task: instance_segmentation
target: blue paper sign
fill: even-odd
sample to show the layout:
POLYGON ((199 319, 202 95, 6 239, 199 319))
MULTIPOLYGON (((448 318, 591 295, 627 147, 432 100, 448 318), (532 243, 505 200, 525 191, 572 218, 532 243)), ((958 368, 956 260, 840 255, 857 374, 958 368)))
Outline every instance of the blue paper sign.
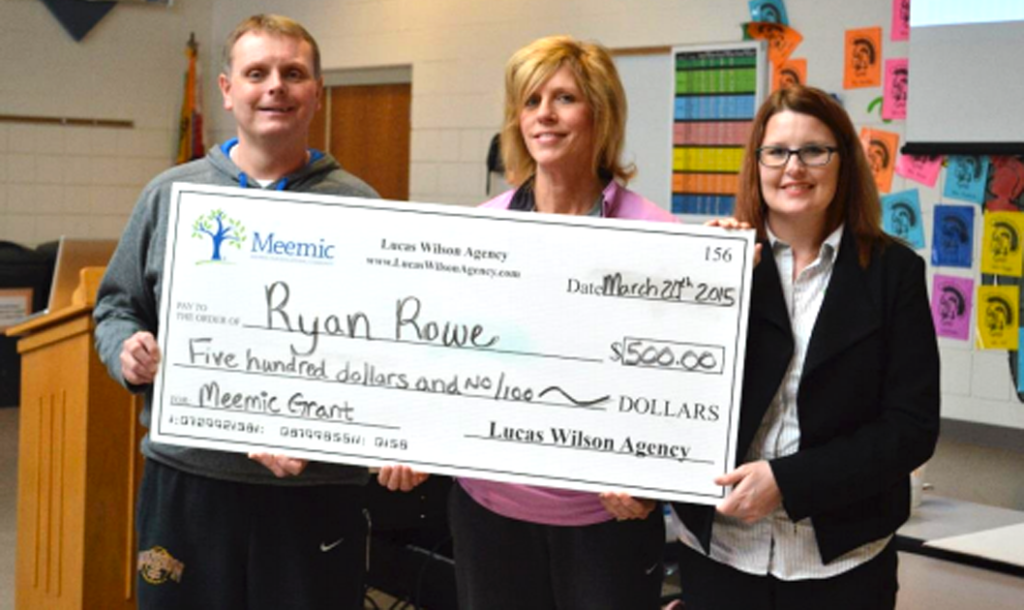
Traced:
POLYGON ((936 205, 934 211, 931 265, 938 266, 971 268, 972 264, 975 208, 970 206, 936 205))
POLYGON ((758 22, 778 23, 784 25, 789 25, 788 17, 783 0, 749 0, 748 4, 750 11, 751 21, 758 22))
POLYGON ((882 197, 883 213, 883 227, 886 232, 906 242, 916 249, 925 248, 923 225, 919 199, 919 194, 916 188, 887 195, 882 197))
POLYGON ((943 197, 952 198, 983 204, 985 199, 985 188, 990 163, 987 156, 949 156, 947 160, 947 169, 943 197))

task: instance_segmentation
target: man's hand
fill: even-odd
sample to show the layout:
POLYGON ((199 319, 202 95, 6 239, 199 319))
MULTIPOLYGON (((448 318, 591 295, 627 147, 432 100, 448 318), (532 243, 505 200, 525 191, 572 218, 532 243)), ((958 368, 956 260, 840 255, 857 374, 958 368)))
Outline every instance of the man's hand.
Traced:
POLYGON ((298 476, 303 472, 308 463, 307 459, 293 458, 278 454, 256 453, 250 453, 247 457, 261 464, 271 471, 279 478, 284 478, 290 476, 298 476))
POLYGON ((381 466, 378 476, 378 483, 391 491, 399 490, 404 492, 408 492, 424 482, 429 476, 429 474, 416 471, 407 466, 397 465, 381 466))
POLYGON ((598 495, 605 509, 619 521, 635 519, 643 519, 647 517, 657 504, 655 500, 636 498, 624 492, 603 492, 598 495))
POLYGON ((122 350, 120 357, 122 377, 128 382, 134 385, 144 385, 153 383, 161 357, 160 351, 153 334, 147 331, 140 331, 135 333, 123 342, 122 350))
POLYGON ((742 465, 738 468, 715 479, 715 483, 723 486, 732 485, 733 489, 729 494, 717 507, 718 513, 739 519, 748 524, 756 522, 772 513, 782 502, 782 496, 770 465, 767 461, 763 460, 742 465))

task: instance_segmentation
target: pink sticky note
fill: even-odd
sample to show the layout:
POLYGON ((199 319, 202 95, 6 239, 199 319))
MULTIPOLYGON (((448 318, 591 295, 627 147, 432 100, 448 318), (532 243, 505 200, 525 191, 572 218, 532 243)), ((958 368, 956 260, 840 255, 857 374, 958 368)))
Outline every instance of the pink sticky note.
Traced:
POLYGON ((896 41, 901 41, 908 40, 910 28, 909 24, 911 0, 892 0, 891 40, 896 41))
POLYGON ((907 58, 886 59, 884 73, 884 96, 881 117, 888 120, 901 119, 906 119, 906 109, 909 83, 908 76, 908 62, 907 58))
POLYGON ((942 156, 932 156, 928 157, 920 156, 916 156, 900 155, 895 168, 895 172, 899 175, 933 188, 936 184, 937 178, 941 170, 942 160, 942 156))
POLYGON ((941 275, 934 275, 932 298, 932 315, 936 330, 937 336, 968 341, 970 330, 970 324, 972 317, 973 279, 941 275))

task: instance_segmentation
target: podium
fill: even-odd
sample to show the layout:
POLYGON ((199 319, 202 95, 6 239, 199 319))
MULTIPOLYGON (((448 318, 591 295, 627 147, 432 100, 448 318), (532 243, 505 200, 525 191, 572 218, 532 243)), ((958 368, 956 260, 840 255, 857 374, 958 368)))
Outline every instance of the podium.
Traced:
POLYGON ((85 268, 71 305, 7 329, 7 334, 19 336, 17 347, 22 359, 19 444, 16 585, 17 610, 50 610, 135 608, 135 504, 143 463, 138 447, 145 429, 137 422, 142 398, 133 396, 110 378, 94 350, 92 310, 102 268, 85 268))

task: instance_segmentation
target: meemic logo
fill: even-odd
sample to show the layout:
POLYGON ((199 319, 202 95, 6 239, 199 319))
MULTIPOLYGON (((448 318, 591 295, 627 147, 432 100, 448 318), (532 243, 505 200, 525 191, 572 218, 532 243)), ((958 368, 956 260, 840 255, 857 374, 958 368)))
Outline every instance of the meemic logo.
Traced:
POLYGON ((327 243, 323 237, 316 241, 305 241, 281 239, 273 231, 262 236, 260 232, 254 232, 251 249, 252 256, 258 258, 272 258, 278 260, 290 260, 298 262, 321 263, 331 263, 335 257, 335 245, 327 243))
POLYGON ((240 220, 229 217, 221 208, 199 216, 192 225, 192 239, 209 240, 210 245, 209 258, 200 260, 196 264, 211 263, 223 263, 228 261, 229 257, 226 248, 232 248, 241 251, 243 245, 247 240, 246 229, 240 220))

